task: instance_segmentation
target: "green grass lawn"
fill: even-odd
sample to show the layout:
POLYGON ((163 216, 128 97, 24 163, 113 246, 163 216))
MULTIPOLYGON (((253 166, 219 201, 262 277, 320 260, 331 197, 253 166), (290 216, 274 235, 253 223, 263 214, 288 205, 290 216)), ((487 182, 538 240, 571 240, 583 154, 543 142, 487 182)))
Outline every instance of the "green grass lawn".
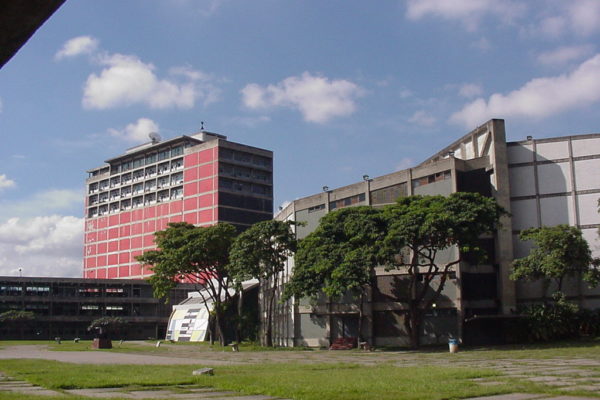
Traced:
POLYGON ((49 361, 27 360, 7 360, 2 362, 0 369, 8 375, 17 379, 22 379, 47 388, 62 389, 105 387, 142 387, 168 385, 192 384, 226 390, 231 390, 247 394, 264 394, 287 398, 312 400, 341 399, 437 399, 458 398, 510 392, 515 388, 509 384, 493 387, 480 386, 469 379, 481 377, 490 377, 498 374, 493 371, 477 369, 428 366, 414 368, 398 367, 388 364, 368 367, 351 364, 266 364, 216 367, 214 376, 192 376, 191 371, 200 366, 180 365, 159 366, 155 365, 78 365, 49 361))
MULTIPOLYGON (((540 345, 500 346, 485 348, 463 348, 458 354, 449 354, 446 348, 427 348, 419 352, 406 351, 396 352, 381 351, 368 353, 358 351, 336 352, 318 351, 303 353, 310 357, 321 355, 326 357, 313 359, 311 364, 290 362, 285 357, 278 363, 269 362, 270 353, 263 355, 264 362, 215 367, 215 376, 191 376, 192 370, 203 366, 179 365, 84 365, 37 360, 1 360, 0 370, 9 376, 48 388, 59 389, 105 387, 145 387, 189 384, 249 394, 262 394, 285 398, 310 400, 363 399, 384 400, 388 399, 429 400, 460 398, 515 392, 545 393, 559 395, 571 395, 600 396, 589 392, 563 392, 553 387, 503 375, 491 369, 463 367, 471 361, 484 361, 511 360, 516 365, 521 360, 539 360, 564 357, 571 359, 600 359, 600 340, 584 340, 540 345), (473 382, 472 378, 487 378, 501 384, 486 386, 473 382), (366 357, 370 362, 379 361, 379 365, 358 365, 366 357), (339 355, 353 362, 335 363, 335 357, 339 355), (419 365, 410 367, 402 366, 403 362, 419 365), (462 368, 452 364, 461 360, 462 368)), ((118 342, 114 342, 115 348, 108 351, 156 354, 185 354, 189 358, 208 352, 223 352, 223 347, 204 344, 170 344, 155 348, 154 343, 125 343, 119 348, 118 342)), ((90 350, 91 341, 54 343, 50 341, 16 342, 0 342, 0 345, 44 344, 55 350, 90 350)), ((12 394, 0 393, 0 400, 10 400, 23 398, 12 394)), ((243 345, 241 351, 254 352, 261 348, 243 345)), ((587 367, 591 370, 598 371, 597 367, 587 367)), ((257 359, 253 354, 250 359, 257 359)))

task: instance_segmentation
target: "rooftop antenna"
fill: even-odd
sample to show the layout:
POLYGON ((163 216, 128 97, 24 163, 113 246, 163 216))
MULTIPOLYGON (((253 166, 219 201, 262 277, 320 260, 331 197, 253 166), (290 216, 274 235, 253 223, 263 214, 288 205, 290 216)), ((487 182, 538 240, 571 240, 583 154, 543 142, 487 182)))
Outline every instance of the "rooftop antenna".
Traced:
POLYGON ((204 121, 201 121, 201 131, 204 131, 204 121))
POLYGON ((156 144, 156 143, 160 142, 161 138, 159 134, 156 132, 150 132, 148 135, 152 142, 152 144, 156 144))

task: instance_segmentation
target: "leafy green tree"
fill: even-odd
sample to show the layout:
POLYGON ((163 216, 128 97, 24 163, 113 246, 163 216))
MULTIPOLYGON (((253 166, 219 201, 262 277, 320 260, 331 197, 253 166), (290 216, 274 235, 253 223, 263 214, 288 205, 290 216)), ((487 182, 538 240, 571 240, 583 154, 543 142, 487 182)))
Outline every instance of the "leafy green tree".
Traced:
POLYGON ((410 339, 411 347, 418 347, 424 315, 438 299, 453 268, 461 262, 465 253, 482 259, 484 255, 483 249, 479 247, 481 235, 493 232, 505 211, 498 205, 494 199, 482 196, 476 193, 463 193, 459 192, 446 196, 411 196, 398 199, 396 204, 386 207, 384 212, 387 223, 387 232, 383 245, 383 251, 386 255, 386 268, 397 269, 408 275, 408 307, 404 325, 410 339), (458 248, 457 256, 447 262, 441 262, 437 255, 442 251, 454 247, 458 248))
POLYGON ((120 317, 102 317, 92 321, 88 327, 88 331, 92 331, 99 336, 97 337, 103 338, 110 339, 112 335, 119 334, 126 323, 124 319, 120 317))
POLYGON ((142 264, 151 266, 153 273, 149 280, 153 287, 154 295, 159 298, 167 298, 170 290, 180 281, 186 281, 196 283, 200 286, 199 291, 209 313, 214 316, 215 333, 211 326, 211 342, 217 335, 221 345, 225 345, 224 327, 226 306, 230 303, 238 286, 230 276, 229 254, 231 246, 237 234, 235 227, 230 224, 222 223, 207 227, 197 227, 182 221, 181 223, 170 223, 167 229, 155 233, 155 240, 158 250, 151 250, 136 258, 142 264), (209 305, 211 301, 212 311, 209 305))
POLYGON ((237 237, 232 246, 230 256, 232 272, 239 281, 255 278, 259 280, 267 297, 265 303, 266 323, 263 331, 262 344, 266 346, 273 346, 272 330, 276 291, 279 286, 279 275, 284 269, 288 257, 292 256, 296 250, 297 242, 292 228, 293 222, 287 222, 271 220, 256 223, 237 237))
POLYGON ((510 278, 517 280, 521 279, 526 280, 548 279, 554 281, 557 285, 557 291, 562 292, 564 277, 581 275, 581 278, 591 286, 597 286, 600 280, 599 260, 593 258, 587 242, 583 237, 580 228, 565 225, 525 229, 520 234, 520 240, 531 240, 535 246, 530 252, 528 256, 513 261, 513 271, 510 278))
POLYGON ((36 316, 33 312, 29 311, 19 310, 10 310, 0 314, 0 323, 7 326, 17 327, 19 328, 20 338, 23 339, 24 337, 24 328, 35 320, 36 316))
POLYGON ((386 223, 380 210, 365 206, 336 210, 325 215, 316 229, 300 242, 296 255, 293 274, 284 291, 283 298, 288 299, 293 296, 297 298, 306 297, 316 297, 322 292, 333 298, 338 298, 349 292, 360 297, 359 308, 359 336, 362 330, 362 308, 364 297, 364 287, 370 285, 375 266, 381 265, 379 247, 385 235, 386 223))

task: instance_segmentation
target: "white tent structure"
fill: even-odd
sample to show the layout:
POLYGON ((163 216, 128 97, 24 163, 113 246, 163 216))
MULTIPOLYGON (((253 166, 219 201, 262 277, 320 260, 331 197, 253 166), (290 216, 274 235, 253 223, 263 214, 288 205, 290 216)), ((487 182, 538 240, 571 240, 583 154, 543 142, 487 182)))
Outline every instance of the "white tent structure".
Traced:
MULTIPOLYGON (((173 306, 173 310, 169 319, 166 340, 186 342, 193 342, 204 341, 208 339, 209 310, 213 310, 212 301, 205 290, 201 292, 192 292, 188 294, 188 298, 178 304, 173 306)), ((245 282, 241 285, 243 291, 256 287, 259 281, 254 279, 245 282)), ((229 288, 229 294, 233 295, 234 291, 229 288)), ((224 293, 221 299, 225 299, 224 293)))

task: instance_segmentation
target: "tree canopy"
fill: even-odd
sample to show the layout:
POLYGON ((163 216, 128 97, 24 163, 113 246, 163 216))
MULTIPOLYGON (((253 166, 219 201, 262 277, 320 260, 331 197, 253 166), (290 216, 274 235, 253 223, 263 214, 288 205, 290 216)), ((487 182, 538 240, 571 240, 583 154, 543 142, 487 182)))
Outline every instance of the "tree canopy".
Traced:
POLYGON ((520 240, 531 240, 535 246, 526 257, 520 258, 513 262, 513 271, 511 275, 511 279, 535 280, 545 278, 556 282, 558 291, 562 291, 564 277, 581 274, 582 279, 592 286, 597 286, 600 280, 599 260, 593 258, 587 241, 583 238, 581 230, 576 227, 565 225, 556 226, 525 229, 520 234, 520 240))
POLYGON ((335 298, 370 284, 374 268, 380 264, 389 270, 397 268, 407 281, 405 297, 409 299, 405 320, 405 326, 413 346, 417 348, 423 316, 440 295, 452 268, 462 261, 463 254, 467 253, 483 256, 483 251, 480 245, 480 235, 492 232, 505 212, 494 200, 475 193, 454 193, 448 196, 413 196, 401 198, 394 204, 380 209, 368 207, 353 207, 331 212, 323 217, 317 229, 300 242, 295 259, 294 274, 284 293, 284 298, 318 295, 321 291, 335 298), (439 252, 457 246, 456 256, 449 260, 439 258, 439 252))
POLYGON ((370 284, 373 269, 382 262, 379 249, 386 230, 386 223, 380 210, 370 207, 363 206, 342 209, 328 213, 322 218, 318 227, 300 242, 296 255, 293 275, 284 292, 284 298, 309 296, 314 297, 322 291, 327 295, 334 298, 342 296, 349 291, 358 291, 365 285, 370 284))
POLYGON ((274 301, 279 275, 284 269, 286 260, 296 251, 297 242, 294 233, 291 228, 294 223, 274 220, 267 220, 255 224, 239 235, 233 243, 230 256, 231 264, 231 273, 235 275, 238 281, 248 280, 254 278, 259 279, 266 295, 264 306, 266 313, 266 321, 263 332, 263 345, 272 346, 272 321, 274 309, 274 301))
POLYGON ((229 266, 229 254, 231 246, 237 234, 235 227, 230 224, 223 223, 206 227, 199 227, 183 222, 178 223, 170 223, 167 229, 155 233, 155 240, 158 250, 151 250, 136 258, 139 262, 152 268, 153 274, 149 280, 153 287, 155 296, 159 298, 167 298, 170 290, 180 281, 197 282, 202 288, 199 292, 207 306, 212 302, 213 309, 208 312, 214 313, 219 337, 222 345, 224 342, 223 319, 225 306, 232 296, 230 290, 238 286, 231 276, 229 266))

